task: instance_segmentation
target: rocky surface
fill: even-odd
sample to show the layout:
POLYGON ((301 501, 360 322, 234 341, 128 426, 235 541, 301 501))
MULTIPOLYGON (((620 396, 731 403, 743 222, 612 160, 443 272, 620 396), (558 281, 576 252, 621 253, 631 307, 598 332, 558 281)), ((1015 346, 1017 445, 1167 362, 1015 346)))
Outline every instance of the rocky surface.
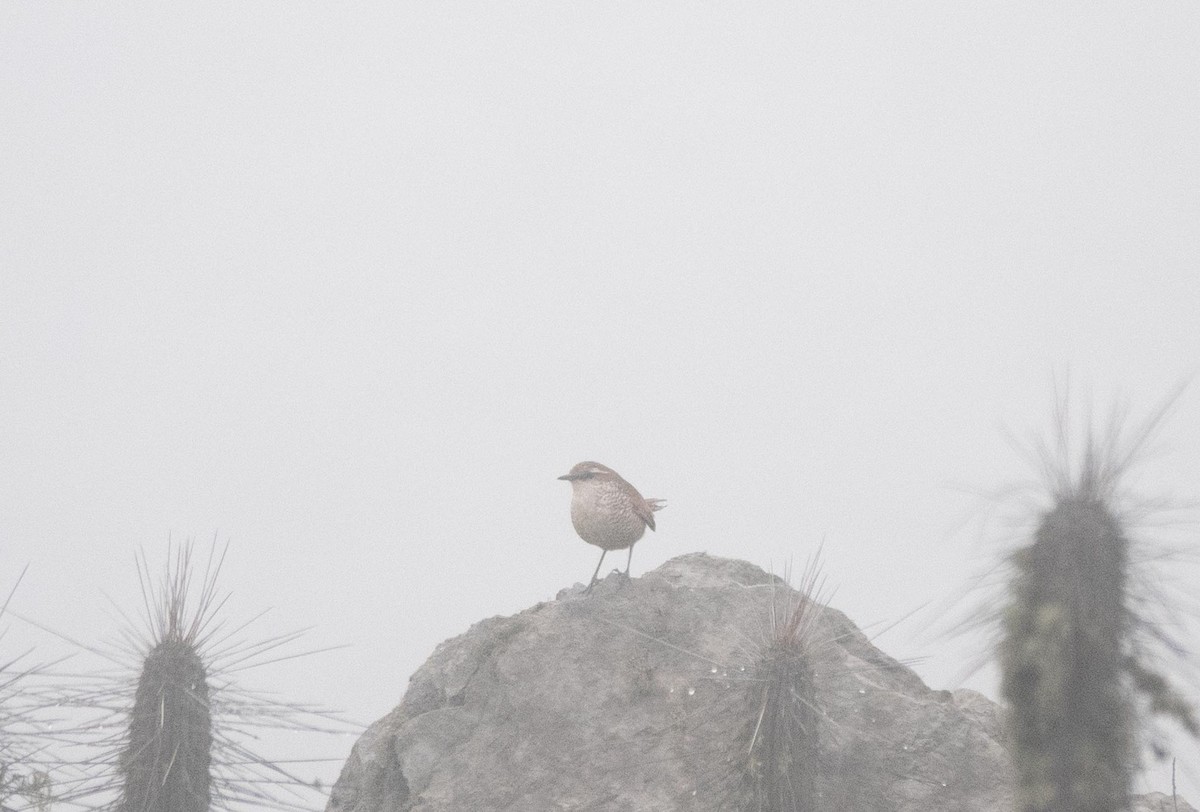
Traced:
MULTIPOLYGON (((762 683, 753 677, 772 638, 772 617, 782 618, 800 597, 778 579, 745 562, 694 554, 676 558, 632 582, 614 574, 585 596, 579 586, 513 617, 490 618, 440 645, 414 676, 400 706, 370 727, 355 746, 332 793, 327 812, 623 810, 627 811, 746 809, 747 743, 761 705, 762 683)), ((978 812, 1010 809, 1009 770, 996 705, 974 691, 931 691, 912 671, 880 651, 840 612, 825 608, 808 639, 821 718, 818 807, 839 812, 978 812)), ((1170 795, 1138 798, 1136 812, 1175 812, 1170 795)), ((1195 812, 1180 800, 1179 812, 1195 812)))
POLYGON ((1155 792, 1140 796, 1134 797, 1131 812, 1195 812, 1192 806, 1182 799, 1174 798, 1168 794, 1155 792))

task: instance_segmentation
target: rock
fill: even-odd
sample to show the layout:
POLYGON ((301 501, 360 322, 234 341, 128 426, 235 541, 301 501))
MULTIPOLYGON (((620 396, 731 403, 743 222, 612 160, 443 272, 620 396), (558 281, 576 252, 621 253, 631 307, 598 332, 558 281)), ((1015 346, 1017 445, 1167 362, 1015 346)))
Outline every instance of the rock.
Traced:
POLYGON ((1130 812, 1196 812, 1193 807, 1181 799, 1175 799, 1170 795, 1155 792, 1140 796, 1135 796, 1130 812))
MULTIPOLYGON (((763 693, 759 667, 772 637, 772 615, 780 620, 801 597, 780 580, 747 563, 692 553, 672 560, 638 580, 611 575, 585 597, 580 585, 512 617, 487 619, 440 645, 413 677, 401 704, 359 738, 333 790, 326 812, 625 810, 632 812, 744 809, 748 783, 747 745, 755 731, 763 693)), ((819 716, 818 808, 846 812, 992 812, 1011 808, 1010 773, 997 706, 974 691, 931 691, 911 670, 876 648, 842 613, 826 607, 808 639, 819 716)), ((1172 810, 1170 795, 1139 798, 1138 812, 1172 810)))

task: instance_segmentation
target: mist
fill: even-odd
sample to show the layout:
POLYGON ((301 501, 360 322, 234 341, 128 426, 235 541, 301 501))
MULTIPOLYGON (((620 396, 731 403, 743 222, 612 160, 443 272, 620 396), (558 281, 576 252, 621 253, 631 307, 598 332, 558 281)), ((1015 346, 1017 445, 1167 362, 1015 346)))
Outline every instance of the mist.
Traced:
MULTIPOLYGON (((267 667, 248 678, 284 695, 337 708, 363 725, 389 712, 434 646, 486 617, 517 612, 589 577, 597 556, 572 529, 565 473, 579 460, 599 460, 667 505, 633 556, 634 577, 681 553, 705 551, 781 572, 821 550, 835 605, 936 688, 966 684, 998 697, 983 635, 949 633, 1013 541, 1011 488, 1034 477, 1012 440, 1050 430, 1057 379, 1102 415, 1115 403, 1143 416, 1200 364, 1200 138, 1200 9, 1183 3, 1136 7, 827 4, 800 6, 385 4, 343 7, 270 2, 248 5, 6 4, 0 16, 0 398, 0 588, 28 569, 8 608, 75 640, 109 640, 141 600, 134 554, 163 563, 168 541, 230 546, 221 576, 230 611, 266 636, 307 629, 298 650, 339 648, 267 667)), ((1189 501, 1200 495, 1200 394, 1190 387, 1131 482, 1149 496, 1189 501)), ((312 777, 331 784, 355 737, 290 733, 278 748, 318 759, 312 777)), ((4 644, 51 661, 68 645, 9 616, 4 644)), ((1179 743, 1180 792, 1200 796, 1200 750, 1179 743)), ((1188 517, 1148 528, 1187 552, 1196 538, 1188 517)), ((1168 575, 1194 582, 1196 561, 1181 553, 1168 575)), ((1185 643, 1200 641, 1183 605, 1185 643)), ((1163 790, 1162 768, 1138 782, 1163 790)))

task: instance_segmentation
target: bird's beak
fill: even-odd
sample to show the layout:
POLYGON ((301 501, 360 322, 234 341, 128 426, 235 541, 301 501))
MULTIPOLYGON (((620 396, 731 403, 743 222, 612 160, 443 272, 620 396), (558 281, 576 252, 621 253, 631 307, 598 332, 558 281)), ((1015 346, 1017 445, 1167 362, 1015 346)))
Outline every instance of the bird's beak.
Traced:
POLYGON ((578 478, 578 476, 571 474, 567 474, 558 477, 559 480, 572 481, 578 478))

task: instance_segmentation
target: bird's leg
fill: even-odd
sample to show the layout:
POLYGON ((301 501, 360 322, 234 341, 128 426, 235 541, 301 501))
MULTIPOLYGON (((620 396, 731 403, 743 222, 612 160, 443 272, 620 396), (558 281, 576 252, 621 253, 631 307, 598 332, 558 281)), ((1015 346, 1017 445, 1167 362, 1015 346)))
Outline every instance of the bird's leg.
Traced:
POLYGON ((604 548, 599 562, 590 582, 585 592, 585 594, 589 593, 598 580, 598 575, 599 571, 608 550, 604 548))
POLYGON ((627 567, 625 573, 626 578, 628 579, 630 575, 631 560, 632 556, 632 552, 634 545, 630 544, 627 560, 627 567))

